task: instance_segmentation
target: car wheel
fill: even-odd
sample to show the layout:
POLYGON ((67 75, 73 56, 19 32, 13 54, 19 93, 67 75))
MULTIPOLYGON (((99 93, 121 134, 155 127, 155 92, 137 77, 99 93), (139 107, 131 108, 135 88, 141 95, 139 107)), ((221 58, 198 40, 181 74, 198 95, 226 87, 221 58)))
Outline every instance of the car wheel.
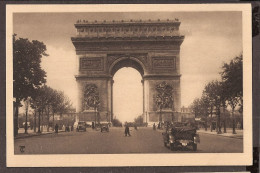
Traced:
POLYGON ((193 144, 193 151, 197 151, 197 144, 193 144))
POLYGON ((175 150, 175 145, 176 144, 172 143, 170 145, 170 150, 173 151, 175 150))

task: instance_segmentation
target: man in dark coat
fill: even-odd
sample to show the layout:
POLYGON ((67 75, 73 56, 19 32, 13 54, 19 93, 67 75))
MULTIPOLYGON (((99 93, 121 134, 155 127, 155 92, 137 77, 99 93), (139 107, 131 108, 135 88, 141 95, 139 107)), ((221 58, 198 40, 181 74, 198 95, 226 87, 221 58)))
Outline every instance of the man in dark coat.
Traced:
POLYGON ((126 122, 125 129, 125 136, 129 135, 130 136, 131 136, 130 133, 129 127, 127 123, 126 122))
POLYGON ((156 130, 156 126, 154 122, 153 126, 153 130, 156 130))
POLYGON ((95 127, 95 125, 93 121, 92 123, 92 129, 96 128, 95 127))
POLYGON ((58 124, 56 124, 55 127, 55 133, 58 133, 58 124))

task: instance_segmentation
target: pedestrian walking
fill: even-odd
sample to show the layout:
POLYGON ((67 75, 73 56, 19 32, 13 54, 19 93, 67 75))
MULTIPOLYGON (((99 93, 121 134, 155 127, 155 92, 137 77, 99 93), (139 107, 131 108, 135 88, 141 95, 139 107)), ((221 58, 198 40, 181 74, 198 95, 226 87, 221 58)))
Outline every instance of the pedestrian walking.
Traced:
POLYGON ((93 121, 92 123, 92 129, 96 128, 95 127, 95 125, 93 121))
POLYGON ((137 125, 135 123, 134 128, 135 126, 135 130, 137 130, 137 125))
POLYGON ((127 123, 126 122, 125 129, 125 136, 129 135, 130 136, 131 136, 130 133, 129 127, 127 123))
POLYGON ((58 129, 59 127, 57 123, 55 126, 55 133, 58 133, 58 129))
POLYGON ((156 130, 156 126, 154 122, 153 126, 153 130, 156 130))
POLYGON ((160 129, 160 123, 159 121, 157 128, 160 129))

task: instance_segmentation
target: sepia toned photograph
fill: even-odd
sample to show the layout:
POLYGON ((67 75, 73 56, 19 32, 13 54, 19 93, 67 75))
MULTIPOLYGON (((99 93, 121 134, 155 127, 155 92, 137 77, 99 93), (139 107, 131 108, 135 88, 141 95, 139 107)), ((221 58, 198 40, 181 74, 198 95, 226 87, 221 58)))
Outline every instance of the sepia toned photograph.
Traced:
POLYGON ((250 163, 252 147, 252 84, 251 25, 247 25, 251 23, 250 5, 246 4, 220 5, 169 5, 173 8, 151 5, 147 10, 145 5, 108 5, 62 6, 32 5, 28 7, 9 5, 7 11, 7 47, 7 86, 8 90, 7 97, 7 163, 11 166, 96 166, 145 165, 220 165, 231 164, 244 165, 250 163), (24 159, 31 161, 31 165, 21 161, 24 159), (35 159, 42 159, 45 161, 36 163, 35 159), (188 163, 183 160, 194 160, 188 163))

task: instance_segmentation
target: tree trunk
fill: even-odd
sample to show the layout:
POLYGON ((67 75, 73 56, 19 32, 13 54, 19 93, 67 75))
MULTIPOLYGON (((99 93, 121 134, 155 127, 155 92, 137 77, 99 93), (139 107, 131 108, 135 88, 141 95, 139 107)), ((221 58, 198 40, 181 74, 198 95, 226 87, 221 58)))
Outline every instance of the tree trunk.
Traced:
POLYGON ((54 126, 55 128, 54 121, 54 112, 53 115, 53 120, 52 127, 52 131, 54 131, 54 126))
POLYGON ((212 124, 212 111, 211 113, 211 120, 210 118, 211 126, 211 133, 213 131, 212 124))
POLYGON ((232 120, 233 128, 233 132, 231 133, 236 134, 235 125, 235 121, 234 112, 234 108, 232 108, 232 120))
POLYGON ((206 115, 205 124, 205 131, 207 131, 207 117, 206 115))
POLYGON ((47 132, 49 132, 49 106, 47 106, 47 132))
POLYGON ((96 129, 97 121, 97 115, 96 108, 94 114, 95 112, 95 127, 96 129))
POLYGON ((35 109, 34 116, 34 131, 36 134, 36 113, 37 111, 35 109))
POLYGON ((160 109, 159 122, 162 122, 162 113, 161 115, 162 110, 160 109))
POLYGON ((44 110, 44 108, 41 113, 41 118, 42 118, 41 122, 42 120, 41 132, 43 132, 44 120, 43 122, 44 118, 43 120, 44 114, 43 115, 44 110))
POLYGON ((41 112, 42 111, 37 112, 39 113, 38 118, 38 133, 41 133, 40 126, 41 112))
POLYGON ((15 106, 14 104, 15 112, 13 121, 15 122, 13 122, 14 126, 14 136, 17 136, 18 134, 18 128, 19 130, 18 125, 18 121, 19 107, 20 102, 19 102, 17 98, 15 104, 14 102, 15 106))
POLYGON ((217 112, 218 116, 217 114, 218 118, 218 123, 217 132, 218 134, 223 133, 221 131, 221 127, 220 114, 220 110, 219 108, 217 112))
POLYGON ((224 119, 223 123, 224 127, 224 133, 227 133, 226 128, 226 119, 225 110, 225 106, 223 110, 224 119))
MULTIPOLYGON (((28 128, 27 123, 28 109, 29 108, 26 108, 26 112, 24 113, 26 113, 25 126, 25 134, 28 134, 27 129, 28 128)), ((27 105, 26 104, 26 106, 27 106, 27 105)))

